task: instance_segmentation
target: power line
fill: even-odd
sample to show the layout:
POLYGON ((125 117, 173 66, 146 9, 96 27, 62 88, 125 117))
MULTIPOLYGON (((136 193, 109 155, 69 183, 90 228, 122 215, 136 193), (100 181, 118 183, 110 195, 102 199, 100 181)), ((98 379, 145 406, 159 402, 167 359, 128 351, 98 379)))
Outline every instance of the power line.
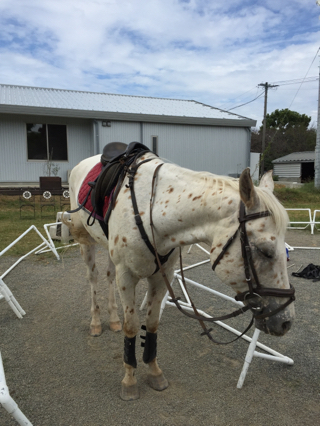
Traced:
MULTIPOLYGON (((320 46, 317 50, 317 51, 307 71, 303 80, 305 80, 306 79, 309 72, 317 56, 320 49, 320 46)), ((289 107, 289 109, 290 109, 299 91, 300 90, 303 83, 303 81, 302 81, 292 101, 289 107)))
POLYGON ((262 91, 258 96, 251 100, 247 102, 232 108, 231 108, 226 111, 230 111, 232 110, 248 104, 252 102, 261 97, 264 93, 264 91, 262 91))
POLYGON ((319 80, 319 77, 307 77, 309 78, 304 78, 289 80, 274 82, 271 84, 276 84, 279 86, 285 85, 305 83, 317 81, 319 80))
POLYGON ((273 82, 272 84, 279 84, 292 83, 290 82, 295 83, 299 83, 301 81, 307 81, 309 79, 317 79, 320 77, 316 76, 311 76, 313 77, 302 78, 286 80, 273 82))

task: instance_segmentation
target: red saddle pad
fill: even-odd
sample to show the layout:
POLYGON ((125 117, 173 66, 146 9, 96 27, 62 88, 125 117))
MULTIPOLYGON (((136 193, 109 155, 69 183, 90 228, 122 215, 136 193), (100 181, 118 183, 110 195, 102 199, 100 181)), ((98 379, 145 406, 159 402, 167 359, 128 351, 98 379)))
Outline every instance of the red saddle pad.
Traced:
MULTIPOLYGON (((89 182, 94 182, 100 173, 103 166, 101 162, 99 162, 90 170, 83 182, 79 191, 78 198, 78 205, 81 205, 85 200, 90 189, 89 182)), ((91 193, 83 206, 85 210, 90 213, 94 210, 91 201, 91 193)), ((106 213, 112 196, 112 192, 109 197, 105 197, 103 212, 104 217, 106 213)), ((93 216, 100 220, 104 219, 98 215, 94 213, 93 216)))

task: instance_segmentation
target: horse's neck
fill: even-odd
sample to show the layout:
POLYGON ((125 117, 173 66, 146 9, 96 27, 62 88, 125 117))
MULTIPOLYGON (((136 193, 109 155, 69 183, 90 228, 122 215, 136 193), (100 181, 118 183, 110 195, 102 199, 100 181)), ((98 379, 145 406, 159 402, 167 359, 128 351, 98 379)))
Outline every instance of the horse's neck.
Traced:
POLYGON ((239 201, 239 194, 229 186, 222 185, 219 177, 208 173, 198 173, 169 164, 165 164, 162 168, 159 174, 154 205, 154 222, 157 224, 156 229, 159 236, 164 238, 164 245, 189 244, 197 242, 204 242, 211 244, 215 228, 220 224, 230 219, 234 221, 236 217, 234 214, 237 208, 239 201), (171 243, 167 241, 170 239, 171 243))

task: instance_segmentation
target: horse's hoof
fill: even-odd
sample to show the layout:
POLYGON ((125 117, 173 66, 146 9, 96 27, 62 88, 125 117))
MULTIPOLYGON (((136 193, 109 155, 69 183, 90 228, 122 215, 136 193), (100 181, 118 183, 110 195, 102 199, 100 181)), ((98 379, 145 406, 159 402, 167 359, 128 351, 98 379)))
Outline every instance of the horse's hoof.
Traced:
POLYGON ((101 325, 99 326, 90 326, 90 335, 93 337, 97 337, 101 335, 102 333, 102 329, 101 325))
POLYGON ((118 322, 110 322, 110 330, 115 331, 113 332, 118 332, 122 330, 122 325, 120 321, 116 321, 118 322))
POLYGON ((169 384, 168 383, 167 379, 165 378, 163 374, 156 376, 149 374, 148 376, 148 380, 149 384, 154 390, 161 391, 167 388, 169 384))
POLYGON ((126 401, 130 401, 134 400, 139 399, 139 392, 137 384, 132 385, 130 386, 126 386, 122 383, 121 391, 120 396, 122 400, 126 401))

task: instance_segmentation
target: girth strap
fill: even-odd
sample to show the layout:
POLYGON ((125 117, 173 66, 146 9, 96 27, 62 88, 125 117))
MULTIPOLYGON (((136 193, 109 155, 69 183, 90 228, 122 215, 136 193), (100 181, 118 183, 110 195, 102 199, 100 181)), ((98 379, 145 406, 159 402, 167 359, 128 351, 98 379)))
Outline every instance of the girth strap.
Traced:
MULTIPOLYGON (((139 213, 137 202, 134 190, 134 178, 138 168, 143 164, 153 159, 146 159, 137 164, 137 163, 133 164, 130 168, 128 172, 129 181, 128 186, 130 189, 131 196, 134 213, 135 221, 140 233, 141 237, 147 246, 149 250, 153 255, 155 259, 156 268, 153 274, 159 271, 159 265, 157 261, 157 255, 161 265, 165 263, 174 250, 173 249, 165 255, 159 255, 156 251, 154 247, 151 243, 143 225, 142 219, 139 213)), ((158 165, 156 171, 160 166, 164 163, 158 165)), ((150 218, 151 222, 152 227, 152 221, 150 218)))

